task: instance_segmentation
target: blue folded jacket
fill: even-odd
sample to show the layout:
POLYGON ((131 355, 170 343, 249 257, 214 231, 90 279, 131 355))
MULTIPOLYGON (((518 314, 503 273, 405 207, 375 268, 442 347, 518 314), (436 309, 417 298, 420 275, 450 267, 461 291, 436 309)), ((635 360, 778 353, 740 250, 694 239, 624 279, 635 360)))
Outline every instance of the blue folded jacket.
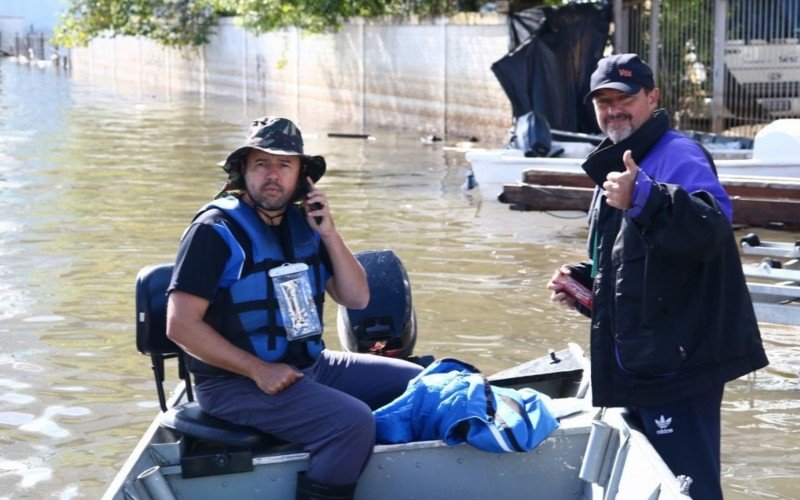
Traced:
POLYGON ((435 362, 410 381, 406 391, 398 398, 374 412, 377 425, 377 442, 386 444, 438 439, 451 446, 465 441, 479 449, 491 452, 522 452, 532 450, 559 425, 546 406, 551 398, 532 389, 515 390, 491 386, 483 375, 469 364, 453 359, 446 358, 435 362))

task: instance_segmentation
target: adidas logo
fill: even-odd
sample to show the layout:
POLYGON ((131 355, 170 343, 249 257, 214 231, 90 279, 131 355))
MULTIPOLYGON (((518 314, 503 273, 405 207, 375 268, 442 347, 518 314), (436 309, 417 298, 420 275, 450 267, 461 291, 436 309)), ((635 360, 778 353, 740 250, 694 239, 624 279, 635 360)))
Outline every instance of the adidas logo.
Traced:
POLYGON ((670 426, 672 422, 672 418, 666 418, 662 415, 659 417, 661 418, 654 421, 659 428, 656 432, 657 435, 673 433, 674 431, 670 426))

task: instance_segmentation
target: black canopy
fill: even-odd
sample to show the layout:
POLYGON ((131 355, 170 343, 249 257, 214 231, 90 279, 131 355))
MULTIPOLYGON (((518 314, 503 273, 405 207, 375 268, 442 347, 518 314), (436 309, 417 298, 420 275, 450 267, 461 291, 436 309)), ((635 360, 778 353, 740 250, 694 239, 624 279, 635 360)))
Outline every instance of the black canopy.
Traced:
POLYGON ((608 37, 611 14, 610 4, 605 3, 570 4, 559 8, 539 7, 514 13, 509 16, 511 44, 515 44, 522 40, 518 46, 491 67, 512 104, 512 111, 515 118, 533 110, 545 116, 552 128, 570 132, 594 133, 599 132, 591 106, 583 103, 583 98, 589 90, 589 79, 604 51, 608 37))

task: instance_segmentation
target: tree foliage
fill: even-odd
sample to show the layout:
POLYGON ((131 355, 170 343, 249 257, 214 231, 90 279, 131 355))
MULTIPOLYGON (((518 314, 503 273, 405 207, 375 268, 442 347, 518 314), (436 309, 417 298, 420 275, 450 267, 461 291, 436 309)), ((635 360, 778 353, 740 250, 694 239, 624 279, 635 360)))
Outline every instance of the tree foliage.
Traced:
MULTIPOLYGON (((441 16, 480 8, 488 0, 72 0, 55 30, 54 44, 70 47, 86 45, 94 38, 102 36, 111 37, 121 35, 144 36, 169 46, 201 45, 207 42, 214 24, 219 16, 236 16, 245 27, 259 33, 287 27, 294 27, 317 33, 339 29, 342 22, 354 17, 370 18, 389 15, 441 16)), ((543 3, 552 3, 560 0, 543 0, 543 3)))
POLYGON ((391 13, 391 2, 376 0, 223 0, 224 7, 229 12, 239 17, 244 26, 258 33, 286 27, 295 27, 316 33, 338 29, 343 21, 356 16, 373 17, 391 13))
POLYGON ((86 45, 93 38, 102 36, 135 35, 148 37, 170 46, 200 45, 207 42, 210 29, 219 15, 218 0, 73 0, 61 18, 54 32, 54 44, 68 47, 86 45))

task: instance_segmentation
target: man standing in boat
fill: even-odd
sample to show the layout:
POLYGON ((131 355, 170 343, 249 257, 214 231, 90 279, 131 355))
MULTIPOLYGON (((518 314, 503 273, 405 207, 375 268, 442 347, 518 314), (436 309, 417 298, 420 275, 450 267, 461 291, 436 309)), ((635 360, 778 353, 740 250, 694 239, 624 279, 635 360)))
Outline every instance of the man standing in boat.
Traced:
POLYGON ((322 338, 322 306, 326 290, 337 303, 356 309, 365 308, 370 296, 365 272, 337 231, 326 195, 314 185, 327 170, 324 157, 304 155, 301 131, 287 118, 264 117, 253 122, 244 145, 229 155, 223 166, 229 180, 219 197, 200 211, 182 238, 169 290, 167 335, 189 354, 189 370, 194 374, 197 399, 204 412, 227 421, 255 428, 304 447, 311 455, 309 470, 298 477, 298 499, 352 498, 358 478, 371 455, 375 441, 375 421, 371 412, 403 393, 408 383, 422 368, 406 361, 366 354, 335 352, 324 349, 322 338))
POLYGON ((554 300, 591 317, 590 343, 593 405, 604 407, 627 407, 640 421, 647 436, 674 474, 692 477, 690 495, 699 499, 722 499, 720 480, 720 411, 725 383, 768 365, 733 234, 731 202, 717 178, 711 157, 699 144, 670 129, 668 111, 658 108, 659 90, 654 84, 652 69, 635 54, 620 54, 600 59, 585 101, 592 101, 599 126, 608 137, 588 157, 582 167, 597 185, 589 216, 588 254, 591 260, 557 269, 547 286, 554 300), (583 287, 591 292, 587 301, 577 290, 583 287))

